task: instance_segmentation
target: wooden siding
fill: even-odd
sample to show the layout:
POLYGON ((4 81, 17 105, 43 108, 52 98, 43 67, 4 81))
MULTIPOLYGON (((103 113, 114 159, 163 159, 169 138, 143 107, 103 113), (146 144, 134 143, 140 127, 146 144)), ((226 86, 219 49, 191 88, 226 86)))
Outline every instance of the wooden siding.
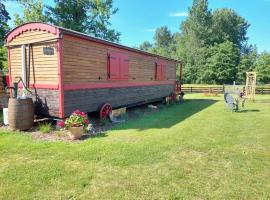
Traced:
MULTIPOLYGON (((65 84, 88 83, 92 82, 97 83, 107 82, 107 64, 108 59, 107 57, 109 52, 118 52, 127 55, 129 60, 129 76, 128 81, 132 82, 133 81, 137 82, 144 81, 155 81, 155 62, 158 60, 152 56, 148 56, 114 47, 108 46, 90 41, 77 38, 66 35, 64 35, 63 48, 63 59, 64 81, 65 84)), ((176 63, 164 59, 163 61, 166 66, 166 75, 165 80, 175 80, 175 69, 176 63)))
POLYGON ((16 37, 10 42, 9 41, 8 45, 19 45, 33 43, 40 42, 48 40, 53 40, 57 38, 58 37, 54 34, 46 32, 48 31, 33 30, 29 30, 29 31, 24 32, 16 37))
POLYGON ((168 96, 173 92, 173 85, 157 85, 153 86, 130 87, 124 88, 109 88, 97 89, 83 90, 65 91, 64 94, 65 116, 69 116, 74 110, 79 109, 85 112, 89 112, 98 111, 105 102, 110 103, 113 107, 113 108, 126 106, 128 105, 144 103, 148 102, 168 96))
POLYGON ((59 91, 58 90, 40 89, 35 89, 37 90, 32 90, 33 93, 32 98, 34 102, 35 108, 35 114, 39 116, 46 116, 46 117, 50 116, 59 117, 59 103, 58 99, 59 95, 59 91))
MULTIPOLYGON (((54 42, 49 42, 51 43, 38 44, 34 44, 31 46, 30 61, 31 65, 30 66, 30 84, 58 84, 58 63, 56 43, 54 42), (49 46, 54 48, 54 55, 44 55, 43 52, 43 47, 47 47, 45 46, 49 46)), ((10 56, 11 72, 12 80, 14 80, 14 78, 18 76, 22 76, 22 63, 21 50, 21 46, 18 46, 14 47, 10 47, 10 56)), ((28 62, 28 48, 26 48, 26 56, 28 62)))

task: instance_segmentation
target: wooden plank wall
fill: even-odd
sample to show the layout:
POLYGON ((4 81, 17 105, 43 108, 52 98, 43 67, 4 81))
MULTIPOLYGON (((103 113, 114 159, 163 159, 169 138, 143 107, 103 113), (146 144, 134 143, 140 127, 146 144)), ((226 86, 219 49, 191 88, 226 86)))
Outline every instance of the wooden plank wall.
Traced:
POLYGON ((20 45, 25 44, 34 43, 47 40, 52 40, 57 38, 57 36, 51 33, 46 32, 46 31, 35 30, 31 30, 29 31, 23 32, 23 33, 19 35, 11 41, 8 45, 20 45))
MULTIPOLYGON (((48 42, 40 44, 32 44, 30 57, 31 61, 30 76, 30 84, 58 84, 58 61, 57 54, 56 41, 48 42), (54 55, 43 55, 43 47, 49 47, 54 47, 54 55)), ((25 44, 47 40, 56 38, 56 36, 48 32, 35 30, 36 31, 31 31, 25 32, 17 37, 13 40, 7 45, 16 45, 25 44)), ((16 76, 22 76, 22 71, 21 67, 22 65, 21 50, 21 46, 10 46, 10 53, 11 75, 13 81, 16 76)), ((26 54, 28 54, 28 48, 26 49, 26 54)), ((28 60, 28 55, 26 56, 28 60)))
MULTIPOLYGON (((90 41, 80 39, 66 35, 64 35, 63 48, 63 59, 64 79, 64 83, 66 84, 87 83, 91 82, 98 83, 107 82, 107 56, 109 51, 114 51, 126 54, 129 59, 129 82, 151 81, 155 81, 155 66, 156 58, 138 53, 108 46, 90 41)), ((166 64, 166 80, 175 80, 175 71, 176 63, 169 61, 164 60, 166 64)))

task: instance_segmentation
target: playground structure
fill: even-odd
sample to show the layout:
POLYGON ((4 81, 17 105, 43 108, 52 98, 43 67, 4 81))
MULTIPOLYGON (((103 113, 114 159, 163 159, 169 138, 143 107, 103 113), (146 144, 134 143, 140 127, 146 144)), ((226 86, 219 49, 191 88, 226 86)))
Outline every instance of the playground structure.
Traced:
POLYGON ((254 103, 256 91, 256 72, 246 72, 246 84, 244 88, 238 85, 226 86, 224 89, 224 98, 226 105, 226 107, 231 109, 232 110, 238 111, 239 109, 239 103, 243 104, 242 105, 242 107, 243 109, 245 105, 245 101, 248 99, 253 101, 254 103))
POLYGON ((245 96, 249 99, 253 101, 255 100, 256 86, 256 72, 246 72, 246 81, 245 92, 245 96))

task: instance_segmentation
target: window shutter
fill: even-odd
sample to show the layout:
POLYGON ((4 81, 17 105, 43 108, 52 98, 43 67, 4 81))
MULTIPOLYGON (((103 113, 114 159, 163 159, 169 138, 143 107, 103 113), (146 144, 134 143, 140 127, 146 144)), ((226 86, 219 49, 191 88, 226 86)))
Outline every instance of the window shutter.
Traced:
POLYGON ((120 79, 124 80, 128 80, 129 74, 129 61, 127 56, 123 55, 121 57, 120 72, 120 79))
POLYGON ((166 66, 163 62, 162 66, 161 70, 162 69, 161 77, 161 80, 165 80, 166 78, 166 66))
POLYGON ((116 53, 110 53, 109 56, 109 75, 108 73, 109 79, 114 80, 118 79, 119 75, 119 63, 120 65, 119 60, 120 62, 119 55, 116 53))
POLYGON ((160 62, 156 62, 156 67, 155 76, 156 80, 161 80, 162 70, 162 66, 160 62))

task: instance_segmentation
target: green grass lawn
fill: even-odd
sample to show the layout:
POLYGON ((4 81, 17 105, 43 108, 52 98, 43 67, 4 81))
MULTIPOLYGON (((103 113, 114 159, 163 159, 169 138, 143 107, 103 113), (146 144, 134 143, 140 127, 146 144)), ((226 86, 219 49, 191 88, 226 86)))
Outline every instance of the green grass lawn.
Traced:
POLYGON ((248 103, 245 111, 237 113, 226 111, 222 97, 208 99, 198 94, 185 96, 189 99, 182 105, 173 105, 163 108, 159 111, 117 126, 102 137, 98 137, 74 143, 36 141, 27 136, 9 132, 0 132, 0 199, 156 199, 270 199, 270 100, 270 96, 257 96, 262 101, 255 103, 248 103))

